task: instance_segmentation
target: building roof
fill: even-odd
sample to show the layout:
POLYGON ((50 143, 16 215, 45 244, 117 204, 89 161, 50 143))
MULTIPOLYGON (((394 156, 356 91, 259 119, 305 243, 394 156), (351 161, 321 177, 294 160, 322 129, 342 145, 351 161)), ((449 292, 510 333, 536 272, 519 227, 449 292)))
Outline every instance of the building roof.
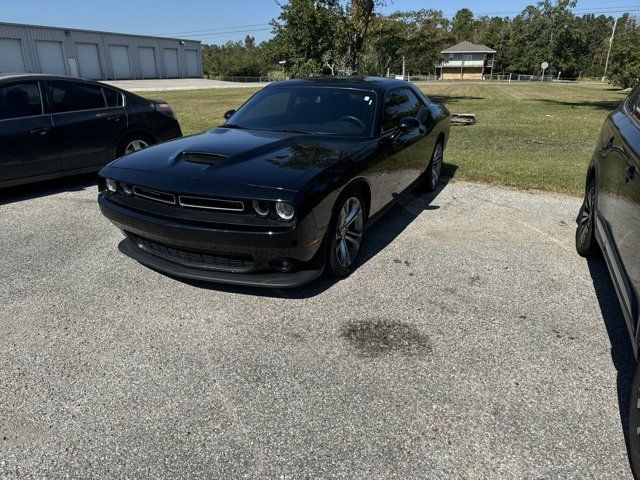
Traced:
POLYGON ((440 52, 444 54, 453 53, 496 53, 496 51, 484 45, 477 45, 467 41, 464 41, 442 51, 440 52))
POLYGON ((0 27, 14 27, 46 29, 50 29, 64 31, 82 32, 100 34, 114 35, 132 37, 137 37, 170 40, 202 44, 202 42, 198 40, 173 37, 166 37, 149 35, 131 34, 120 32, 115 32, 74 28, 69 28, 52 26, 4 22, 0 22, 0 27))

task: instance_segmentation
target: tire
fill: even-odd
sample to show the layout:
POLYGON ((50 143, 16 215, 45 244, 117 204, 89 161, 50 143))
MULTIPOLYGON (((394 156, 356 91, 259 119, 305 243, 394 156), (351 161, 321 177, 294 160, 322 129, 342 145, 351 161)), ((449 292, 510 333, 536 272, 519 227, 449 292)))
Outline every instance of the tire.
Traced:
POLYGON ((587 186, 584 199, 577 220, 578 225, 576 231, 575 241, 578 254, 586 258, 598 256, 600 252, 595 235, 595 227, 597 199, 597 191, 595 179, 591 179, 587 186))
POLYGON ((424 184, 425 188, 428 192, 432 192, 436 190, 441 176, 444 157, 444 149, 441 141, 438 141, 435 146, 432 156, 424 176, 424 184))
POLYGON ((640 365, 636 367, 636 372, 632 384, 632 390, 630 395, 629 408, 629 422, 628 429, 629 453, 632 471, 635 479, 640 479, 640 436, 638 432, 639 424, 640 409, 638 403, 640 395, 640 365))
POLYGON ((330 275, 336 277, 346 277, 353 271, 364 240, 367 208, 362 195, 359 191, 353 189, 342 194, 336 203, 326 236, 326 244, 325 271, 330 275))
POLYGON ((152 137, 143 133, 132 133, 125 136, 118 145, 116 152, 116 159, 135 151, 141 150, 156 143, 152 137))

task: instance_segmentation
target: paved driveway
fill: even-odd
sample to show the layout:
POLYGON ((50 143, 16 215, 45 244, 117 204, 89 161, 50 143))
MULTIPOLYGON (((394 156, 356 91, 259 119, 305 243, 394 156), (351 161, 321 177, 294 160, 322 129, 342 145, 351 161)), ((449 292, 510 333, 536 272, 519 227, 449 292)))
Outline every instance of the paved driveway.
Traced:
POLYGON ((582 477, 627 478, 629 474, 622 424, 633 363, 625 326, 603 261, 588 262, 575 255, 572 242, 579 199, 519 192, 476 184, 450 183, 436 196, 414 192, 369 231, 363 264, 350 278, 336 283, 325 279, 298 291, 264 291, 185 283, 147 269, 116 251, 121 235, 97 212, 95 185, 78 181, 27 189, 27 196, 1 199, 0 260, 0 477, 13 477, 249 478, 514 478, 582 477))

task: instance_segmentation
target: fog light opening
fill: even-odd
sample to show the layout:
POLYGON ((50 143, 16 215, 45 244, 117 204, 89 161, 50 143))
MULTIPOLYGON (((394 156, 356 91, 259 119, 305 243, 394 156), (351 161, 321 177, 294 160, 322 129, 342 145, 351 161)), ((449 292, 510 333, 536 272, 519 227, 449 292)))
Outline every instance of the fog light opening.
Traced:
POLYGON ((294 265, 294 264, 293 260, 286 258, 282 258, 284 259, 279 259, 275 261, 274 262, 274 267, 278 270, 284 273, 287 273, 291 271, 294 265))

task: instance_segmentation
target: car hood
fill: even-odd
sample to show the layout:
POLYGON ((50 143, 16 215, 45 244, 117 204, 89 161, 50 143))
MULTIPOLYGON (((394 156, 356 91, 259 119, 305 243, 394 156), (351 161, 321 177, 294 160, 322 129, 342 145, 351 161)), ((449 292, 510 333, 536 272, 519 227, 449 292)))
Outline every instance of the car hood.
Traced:
POLYGON ((121 158, 109 164, 104 173, 114 169, 135 170, 137 179, 141 177, 140 173, 145 172, 156 178, 158 174, 192 180, 199 184, 236 184, 292 190, 296 189, 296 180, 315 170, 320 171, 358 150, 362 140, 334 136, 297 134, 278 132, 235 129, 220 127, 210 131, 157 145, 121 158))

